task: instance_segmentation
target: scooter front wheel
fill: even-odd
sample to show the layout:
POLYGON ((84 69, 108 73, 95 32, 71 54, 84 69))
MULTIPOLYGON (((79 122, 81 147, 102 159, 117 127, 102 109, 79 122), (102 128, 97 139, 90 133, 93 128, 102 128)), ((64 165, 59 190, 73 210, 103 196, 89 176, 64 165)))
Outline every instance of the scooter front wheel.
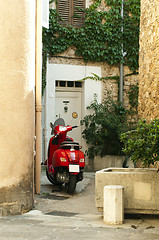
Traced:
POLYGON ((68 193, 71 194, 75 191, 77 180, 77 176, 75 175, 70 175, 69 178, 69 182, 66 184, 66 188, 68 193))

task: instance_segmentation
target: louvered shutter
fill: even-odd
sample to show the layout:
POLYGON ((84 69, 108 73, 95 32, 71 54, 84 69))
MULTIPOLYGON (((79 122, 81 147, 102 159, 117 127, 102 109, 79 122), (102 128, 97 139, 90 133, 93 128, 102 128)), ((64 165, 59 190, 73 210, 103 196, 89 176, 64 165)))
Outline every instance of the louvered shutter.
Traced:
POLYGON ((80 12, 78 8, 83 8, 85 7, 84 0, 72 0, 72 10, 73 8, 72 15, 73 15, 72 20, 72 25, 77 26, 81 26, 84 22, 84 14, 81 10, 80 12))
POLYGON ((81 26, 84 22, 84 16, 83 12, 79 11, 78 7, 83 8, 85 7, 85 0, 59 0, 58 3, 57 7, 58 13, 64 22, 60 21, 58 21, 62 24, 70 24, 76 26, 81 26), (77 13, 77 17, 76 15, 77 13))
POLYGON ((71 8, 70 4, 70 0, 59 0, 58 7, 58 12, 60 16, 64 22, 65 23, 69 24, 70 22, 70 10, 71 8))

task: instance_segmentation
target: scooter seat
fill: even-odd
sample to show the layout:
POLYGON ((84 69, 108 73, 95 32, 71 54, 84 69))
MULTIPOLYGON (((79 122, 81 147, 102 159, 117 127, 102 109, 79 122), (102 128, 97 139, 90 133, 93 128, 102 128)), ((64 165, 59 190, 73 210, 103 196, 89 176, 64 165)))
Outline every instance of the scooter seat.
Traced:
POLYGON ((66 149, 73 149, 78 150, 82 148, 79 144, 78 142, 64 141, 66 142, 63 142, 61 143, 59 148, 66 149))

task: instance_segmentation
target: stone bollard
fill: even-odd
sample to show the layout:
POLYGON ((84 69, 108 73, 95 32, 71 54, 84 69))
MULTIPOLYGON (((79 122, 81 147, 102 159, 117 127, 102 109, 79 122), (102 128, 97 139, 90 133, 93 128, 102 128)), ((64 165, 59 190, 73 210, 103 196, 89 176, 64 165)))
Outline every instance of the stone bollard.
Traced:
POLYGON ((123 196, 124 188, 123 186, 115 185, 109 185, 104 187, 104 196, 103 201, 104 218, 104 222, 107 224, 123 224, 124 216, 124 203, 123 196))

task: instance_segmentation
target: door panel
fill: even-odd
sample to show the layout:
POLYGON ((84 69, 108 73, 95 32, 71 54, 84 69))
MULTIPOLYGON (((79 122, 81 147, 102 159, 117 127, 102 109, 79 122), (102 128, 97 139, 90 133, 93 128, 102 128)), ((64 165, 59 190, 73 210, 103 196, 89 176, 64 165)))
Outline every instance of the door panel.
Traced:
POLYGON ((55 99, 56 113, 56 119, 59 118, 59 117, 64 119, 66 125, 70 125, 73 126, 78 125, 79 127, 72 130, 73 131, 68 132, 68 136, 72 137, 73 139, 81 144, 81 128, 80 124, 81 116, 81 92, 64 92, 56 91, 55 99), (78 116, 76 119, 72 117, 73 113, 78 116))

